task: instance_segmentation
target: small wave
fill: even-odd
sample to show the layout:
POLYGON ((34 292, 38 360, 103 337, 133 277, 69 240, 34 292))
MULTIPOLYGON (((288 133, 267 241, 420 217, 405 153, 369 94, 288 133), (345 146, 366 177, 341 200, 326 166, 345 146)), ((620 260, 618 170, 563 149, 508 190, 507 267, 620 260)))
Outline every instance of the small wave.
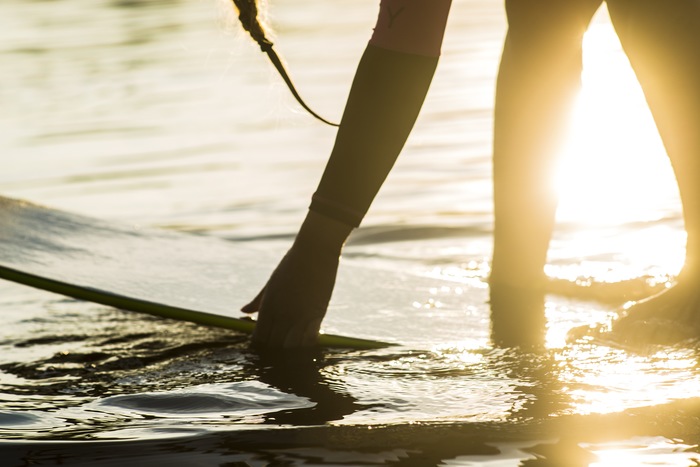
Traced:
POLYGON ((0 427, 15 427, 29 425, 34 425, 40 422, 40 417, 32 414, 27 413, 23 413, 4 411, 0 411, 0 427))
POLYGON ((314 405, 306 399, 280 392, 258 382, 241 382, 227 385, 208 385, 189 388, 185 390, 112 396, 104 399, 97 404, 103 408, 108 407, 165 417, 180 416, 190 417, 196 415, 204 416, 243 415, 259 414, 312 406, 314 405))
MULTIPOLYGON (((40 436, 58 428, 64 424, 64 421, 45 412, 39 411, 0 410, 0 439, 4 440, 21 439, 37 435, 40 436)), ((10 465, 5 463, 4 458, 1 465, 10 465)))
POLYGON ((457 237, 462 238, 479 237, 491 234, 491 228, 487 226, 483 226, 476 224, 466 226, 416 225, 412 226, 400 225, 382 225, 362 228, 353 233, 347 244, 356 246, 381 243, 411 241, 431 239, 452 238, 457 237))

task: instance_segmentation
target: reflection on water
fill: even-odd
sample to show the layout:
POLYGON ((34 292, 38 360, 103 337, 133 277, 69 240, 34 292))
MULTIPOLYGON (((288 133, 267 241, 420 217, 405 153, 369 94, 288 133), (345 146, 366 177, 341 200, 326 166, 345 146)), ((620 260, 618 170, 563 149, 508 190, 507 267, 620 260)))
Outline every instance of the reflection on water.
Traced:
POLYGON ((590 467, 603 467, 623 465, 649 465, 653 464, 675 466, 690 466, 700 464, 700 456, 695 453, 685 451, 693 449, 693 447, 666 439, 658 437, 654 438, 633 438, 624 443, 603 443, 596 445, 584 446, 592 450, 598 459, 590 467))
MULTIPOLYGON (((563 338, 570 327, 608 319, 617 305, 665 287, 681 266, 684 235, 672 179, 628 68, 604 18, 594 25, 587 39, 587 76, 568 169, 577 175, 561 183, 566 189, 547 274, 554 278, 547 306, 549 348, 543 355, 493 349, 489 344, 485 278, 491 249, 490 136, 493 83, 505 27, 500 2, 469 0, 455 3, 442 61, 424 112, 402 158, 365 222, 347 246, 345 279, 332 307, 331 332, 385 335, 405 344, 397 348, 365 352, 337 351, 279 357, 252 353, 244 336, 112 310, 5 283, 0 284, 0 452, 10 465, 62 461, 68 465, 109 465, 118 455, 130 462, 257 465, 681 465, 697 463, 698 361, 694 349, 624 349, 590 344, 566 345, 563 338), (601 122, 600 99, 607 115, 630 126, 617 141, 608 140, 601 122), (380 271, 385 280, 367 286, 368 267, 380 271), (629 97, 613 113, 610 94, 629 97), (370 309, 372 318, 358 324, 356 312, 370 309)), ((0 78, 0 150, 7 156, 0 177, 1 193, 127 223, 211 234, 282 252, 295 230, 331 146, 334 133, 299 110, 260 53, 230 23, 229 5, 212 2, 62 0, 51 2, 5 1, 1 5, 0 57, 6 66, 0 78)), ((272 2, 270 16, 277 33, 276 43, 306 100, 320 113, 336 121, 376 12, 376 0, 272 2)))

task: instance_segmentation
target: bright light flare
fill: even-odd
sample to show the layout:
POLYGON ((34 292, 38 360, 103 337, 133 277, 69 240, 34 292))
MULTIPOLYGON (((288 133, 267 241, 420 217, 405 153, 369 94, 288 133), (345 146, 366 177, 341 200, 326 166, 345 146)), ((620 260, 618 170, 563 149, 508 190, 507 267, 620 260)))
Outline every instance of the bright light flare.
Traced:
POLYGON ((563 160, 556 182, 561 199, 558 215, 558 219, 591 225, 612 224, 659 218, 669 205, 676 206, 678 195, 672 170, 642 91, 609 20, 593 22, 584 39, 584 62, 583 85, 574 113, 571 134, 565 147, 563 160))
POLYGON ((700 376, 696 373, 697 360, 691 352, 673 351, 659 352, 646 356, 636 355, 602 346, 575 346, 564 351, 556 357, 561 360, 560 381, 569 388, 568 392, 572 399, 571 403, 572 413, 585 415, 595 413, 610 413, 634 407, 659 405, 694 396, 697 392, 700 376))
POLYGON ((582 447, 590 450, 598 457, 598 461, 591 463, 589 467, 645 466, 659 465, 685 467, 696 466, 700 461, 700 456, 693 451, 695 446, 683 444, 677 441, 659 437, 651 438, 632 438, 624 443, 611 443, 595 445, 586 445, 582 447))

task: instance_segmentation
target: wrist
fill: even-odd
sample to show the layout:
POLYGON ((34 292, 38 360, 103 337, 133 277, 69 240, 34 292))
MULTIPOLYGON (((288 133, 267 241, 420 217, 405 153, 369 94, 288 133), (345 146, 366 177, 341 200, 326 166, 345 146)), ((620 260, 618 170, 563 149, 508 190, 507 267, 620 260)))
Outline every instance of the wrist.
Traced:
POLYGON ((345 242, 353 229, 353 226, 323 215, 313 211, 309 211, 300 229, 294 242, 293 248, 298 249, 339 254, 345 242))

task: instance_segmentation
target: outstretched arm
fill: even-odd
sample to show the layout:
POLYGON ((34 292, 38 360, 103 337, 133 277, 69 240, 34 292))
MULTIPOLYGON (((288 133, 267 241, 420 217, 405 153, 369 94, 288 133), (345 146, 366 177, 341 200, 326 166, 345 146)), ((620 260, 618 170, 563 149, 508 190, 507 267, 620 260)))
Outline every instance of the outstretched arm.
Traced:
POLYGON ((314 346, 333 289, 341 249, 351 230, 359 225, 402 149, 421 108, 436 68, 451 0, 383 0, 374 33, 358 66, 331 156, 311 203, 310 210, 292 247, 279 264, 265 287, 256 298, 241 309, 248 313, 260 312, 253 340, 257 345, 288 348, 314 346))

